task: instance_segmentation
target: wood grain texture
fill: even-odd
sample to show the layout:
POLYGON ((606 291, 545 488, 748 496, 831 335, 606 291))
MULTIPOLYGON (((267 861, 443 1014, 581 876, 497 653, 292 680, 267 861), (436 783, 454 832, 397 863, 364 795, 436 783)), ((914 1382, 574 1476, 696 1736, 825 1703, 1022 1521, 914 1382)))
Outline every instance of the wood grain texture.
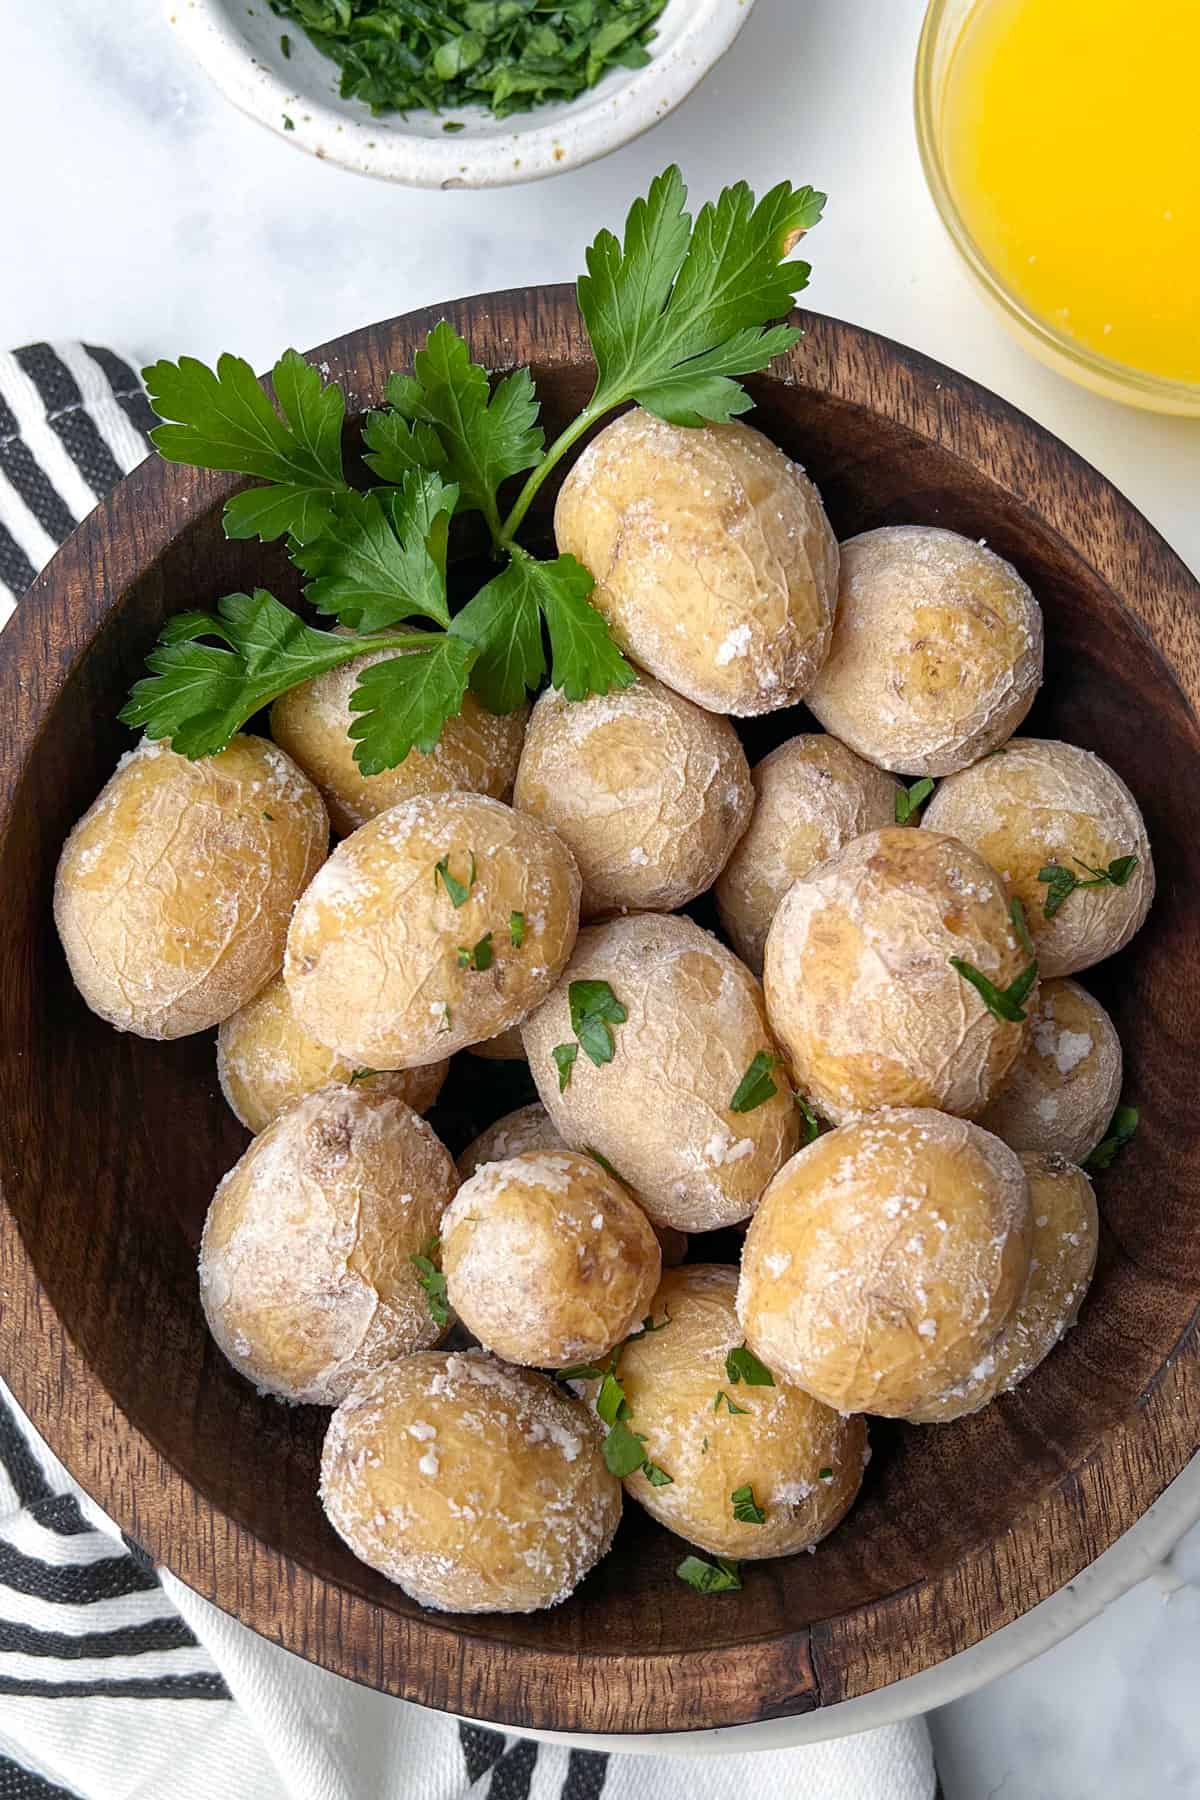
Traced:
MULTIPOLYGON (((426 1615, 352 1558, 322 1519, 314 1488, 323 1413, 260 1400, 208 1343, 196 1294, 195 1249, 210 1190, 247 1141, 217 1092, 211 1034, 163 1046, 117 1036, 86 1012, 72 989, 51 925, 50 886, 61 842, 130 741, 114 715, 164 616, 257 581, 293 598, 296 578, 278 547, 225 543, 218 516, 233 481, 148 462, 65 545, 0 640, 0 869, 6 908, 0 943, 0 1283, 0 1363, 19 1400, 79 1480, 128 1531, 192 1586, 272 1639, 349 1677, 437 1707, 522 1726, 607 1732, 693 1729, 794 1713, 868 1692, 965 1648, 1050 1595, 1134 1523, 1200 1442, 1200 1112, 1195 1103, 1194 1046, 1200 1033, 1200 846, 1194 796, 1200 789, 1200 590, 1150 526, 1092 469, 997 398, 923 358, 862 331, 810 314, 805 339, 776 372, 753 382, 759 425, 809 468, 842 535, 884 522, 931 521, 982 537, 1021 568, 1047 610, 1048 678, 1028 728, 1089 745, 1115 765, 1142 801, 1159 863, 1159 899, 1133 949, 1087 978, 1114 1013, 1144 1124, 1136 1145, 1101 1182, 1101 1267, 1079 1326, 1021 1392, 954 1426, 920 1430, 879 1423, 862 1500, 820 1553, 750 1568, 741 1594, 699 1597, 673 1577, 681 1546, 630 1506, 612 1555, 562 1608, 524 1619, 426 1615)), ((592 374, 569 289, 485 296, 444 310, 490 368, 532 363, 552 431, 585 400, 592 374)), ((410 359, 440 311, 365 329, 316 352, 360 411, 410 359)), ((500 1066, 465 1057, 446 1093, 445 1129, 463 1139, 516 1101, 500 1066)), ((746 726, 752 755, 798 728, 794 714, 746 726)), ((552 494, 542 495, 531 528, 546 533, 552 494)))

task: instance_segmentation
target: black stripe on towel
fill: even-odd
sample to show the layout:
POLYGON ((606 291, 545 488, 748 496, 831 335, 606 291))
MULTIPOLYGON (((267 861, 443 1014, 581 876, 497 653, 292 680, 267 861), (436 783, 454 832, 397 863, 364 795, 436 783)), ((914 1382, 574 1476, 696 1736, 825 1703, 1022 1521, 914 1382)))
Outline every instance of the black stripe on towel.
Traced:
POLYGON ((0 1800, 79 1800, 75 1792, 52 1783, 34 1772, 0 1755, 0 1800))
POLYGON ((138 1564, 131 1556, 120 1553, 95 1561, 80 1564, 56 1565, 25 1554, 0 1540, 0 1585, 15 1592, 36 1597, 57 1604, 85 1605, 156 1589, 159 1584, 152 1570, 138 1564))
POLYGON ((107 1631, 76 1634, 40 1630, 9 1619, 0 1618, 0 1652, 54 1658, 67 1661, 85 1658, 109 1658, 196 1647, 196 1639, 181 1616, 174 1614, 107 1631))
POLYGON ((55 1498, 52 1488, 33 1454, 10 1409, 0 1396, 0 1459, 22 1506, 29 1507, 55 1498))
POLYGON ((22 438, 16 418, 0 393, 0 469, 38 522, 56 544, 62 542, 74 529, 76 520, 22 438))
POLYGON ((232 1697, 222 1677, 217 1672, 204 1672, 185 1676, 142 1678, 89 1679, 77 1681, 56 1681, 8 1677, 0 1674, 0 1696, 44 1697, 48 1698, 125 1697, 152 1699, 205 1699, 226 1701, 232 1697))
POLYGON ((538 1744, 532 1740, 518 1740, 516 1744, 501 1757, 494 1767, 488 1791, 488 1800, 528 1800, 538 1755, 538 1744))
POLYGON ((0 582, 9 588, 16 597, 20 598, 35 579, 36 569, 6 527, 0 522, 0 582))
POLYGON ((136 374, 130 365, 112 351, 100 346, 84 345, 85 352, 98 364, 113 390, 114 397, 135 429, 145 435, 160 422, 154 413, 136 374))
POLYGON ((495 1765, 503 1754, 505 1742, 504 1734, 460 1719, 459 1724, 460 1745, 463 1753, 469 1784, 474 1784, 495 1765))
POLYGON ((599 1800, 606 1780, 608 1757, 607 1753, 572 1749, 569 1754, 567 1773, 559 1800, 599 1800))
POLYGON ((50 1496, 43 1500, 32 1503, 26 1509, 32 1519, 44 1528, 62 1536, 90 1535, 96 1528, 84 1517, 75 1494, 65 1493, 50 1496))
POLYGON ((123 471, 84 404, 82 393, 69 368, 46 343, 37 343, 14 351, 15 359, 35 385, 46 409, 47 421, 97 498, 102 498, 122 476, 123 471))

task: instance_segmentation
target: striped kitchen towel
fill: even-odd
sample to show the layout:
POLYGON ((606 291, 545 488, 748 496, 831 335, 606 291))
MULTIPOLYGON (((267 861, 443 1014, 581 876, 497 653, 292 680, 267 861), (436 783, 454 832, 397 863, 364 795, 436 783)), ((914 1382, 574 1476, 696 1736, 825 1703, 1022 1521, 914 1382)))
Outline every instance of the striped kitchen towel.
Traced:
MULTIPOLYGON (((0 1800, 520 1800, 740 1800, 753 1790, 777 1800, 931 1800, 936 1788, 924 1722, 914 1721, 803 1749, 720 1756, 654 1758, 536 1743, 377 1694, 323 1671, 256 1636, 151 1563, 77 1487, 0 1384, 0 1800)), ((0 357, 0 624, 57 545, 116 480, 144 457, 151 412, 130 362, 103 349, 60 343, 34 345, 0 357)))

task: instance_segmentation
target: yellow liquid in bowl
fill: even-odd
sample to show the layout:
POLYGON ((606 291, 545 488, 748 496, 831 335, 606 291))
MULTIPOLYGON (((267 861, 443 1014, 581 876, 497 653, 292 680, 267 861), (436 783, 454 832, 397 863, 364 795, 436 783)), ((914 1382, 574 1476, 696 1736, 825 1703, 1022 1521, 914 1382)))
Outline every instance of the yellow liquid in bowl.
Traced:
POLYGON ((942 90, 942 140, 946 177, 964 225, 1001 284, 1051 328, 1119 364, 1176 382, 1200 384, 1200 0, 980 0, 960 31, 942 90))

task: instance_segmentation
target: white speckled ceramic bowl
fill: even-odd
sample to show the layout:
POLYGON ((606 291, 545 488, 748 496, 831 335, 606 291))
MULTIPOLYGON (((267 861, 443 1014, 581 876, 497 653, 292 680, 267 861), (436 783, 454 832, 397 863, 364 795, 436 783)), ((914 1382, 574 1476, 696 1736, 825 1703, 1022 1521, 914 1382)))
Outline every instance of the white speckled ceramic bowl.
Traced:
POLYGON ((456 109, 450 116, 464 128, 447 135, 444 117, 427 112, 373 116, 365 104, 339 97, 339 68, 317 51, 299 28, 280 19, 265 5, 238 0, 173 0, 168 15, 187 47, 230 101, 301 149, 359 173, 425 188, 483 188, 536 180, 595 160, 639 136, 673 111, 729 48, 749 16, 755 0, 669 0, 650 47, 652 62, 638 70, 617 69, 571 103, 546 105, 501 121, 482 109, 456 109), (280 47, 285 30, 290 42, 290 57, 280 47))

